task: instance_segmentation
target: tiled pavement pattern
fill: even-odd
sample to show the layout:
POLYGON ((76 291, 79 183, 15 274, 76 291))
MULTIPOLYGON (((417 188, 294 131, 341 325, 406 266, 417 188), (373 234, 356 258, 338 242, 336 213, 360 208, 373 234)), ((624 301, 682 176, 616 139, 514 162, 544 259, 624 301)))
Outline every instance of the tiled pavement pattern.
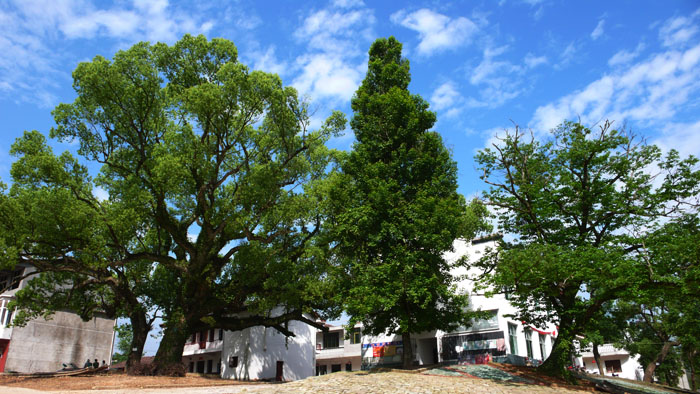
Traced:
POLYGON ((485 394, 546 393, 582 393, 582 391, 575 391, 557 387, 550 387, 465 377, 437 376, 415 373, 387 372, 370 373, 358 372, 352 373, 340 372, 279 385, 251 387, 241 392, 250 393, 313 393, 336 394, 362 394, 373 393, 382 394, 407 393, 411 394, 436 393, 470 393, 485 394))
MULTIPOLYGON (((494 367, 486 365, 452 365, 454 366, 447 367, 447 369, 467 374, 470 376, 479 378, 505 382, 522 383, 533 384, 535 383, 531 380, 514 375, 494 367)), ((429 370, 424 373, 430 373, 434 370, 429 370)))

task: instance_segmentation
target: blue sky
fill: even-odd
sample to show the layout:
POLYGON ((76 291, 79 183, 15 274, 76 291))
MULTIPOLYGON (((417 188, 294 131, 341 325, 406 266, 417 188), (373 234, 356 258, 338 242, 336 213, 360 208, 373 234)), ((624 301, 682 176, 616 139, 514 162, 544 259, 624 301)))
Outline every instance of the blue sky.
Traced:
MULTIPOLYGON (((600 1, 558 2, 547 0, 364 2, 359 0, 313 1, 245 1, 186 3, 162 1, 118 1, 110 3, 62 0, 40 2, 0 0, 0 180, 9 183, 10 144, 26 130, 36 129, 47 134, 54 123, 50 113, 56 104, 74 100, 71 73, 78 63, 100 54, 107 58, 141 40, 173 43, 185 33, 228 38, 238 46, 240 60, 251 67, 277 73, 311 100, 317 126, 335 108, 351 116, 349 102, 366 71, 367 51, 373 39, 393 35, 404 43, 404 55, 411 61, 412 81, 409 89, 427 99, 439 117, 435 129, 441 133, 459 165, 460 192, 471 197, 486 187, 478 178, 473 159, 474 153, 517 124, 541 135, 565 119, 579 119, 591 126, 610 118, 666 150, 674 148, 684 154, 700 155, 700 3, 693 1, 600 1)), ((334 148, 349 149, 354 138, 351 130, 330 142, 334 148)), ((57 152, 75 149, 75 145, 54 143, 57 152)))

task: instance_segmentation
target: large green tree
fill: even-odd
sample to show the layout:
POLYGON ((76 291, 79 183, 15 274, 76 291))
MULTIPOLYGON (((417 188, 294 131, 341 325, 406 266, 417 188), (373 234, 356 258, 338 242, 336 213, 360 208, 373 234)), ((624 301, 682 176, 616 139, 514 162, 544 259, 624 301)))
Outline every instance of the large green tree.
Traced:
POLYGON ((350 326, 362 321, 364 333, 400 333, 403 341, 403 366, 410 368, 413 360, 411 334, 437 329, 449 330, 468 321, 467 296, 455 293, 455 279, 450 274, 450 267, 442 255, 452 249, 453 241, 459 237, 472 237, 477 230, 484 228, 482 220, 485 209, 477 203, 467 205, 464 198, 457 192, 457 167, 439 134, 431 130, 437 118, 422 98, 409 92, 409 62, 400 55, 402 46, 394 37, 375 40, 370 49, 367 75, 352 100, 353 117, 351 123, 357 141, 349 154, 342 162, 342 175, 335 179, 334 199, 337 208, 333 230, 337 254, 344 262, 346 291, 342 293, 343 303, 350 317, 350 326))
POLYGON ((86 320, 101 312, 112 318, 123 316, 129 318, 134 332, 129 349, 137 349, 128 355, 127 370, 140 360, 144 344, 153 321, 154 297, 168 297, 156 285, 153 262, 137 258, 141 253, 164 252, 168 250, 149 227, 146 218, 140 217, 119 201, 101 201, 93 195, 94 184, 88 174, 88 169, 68 152, 56 157, 41 133, 28 131, 12 145, 11 153, 17 158, 11 169, 13 184, 8 193, 0 195, 0 241, 4 246, 0 261, 3 267, 12 268, 18 264, 32 267, 25 271, 25 277, 30 278, 28 285, 16 293, 14 304, 19 309, 12 324, 20 325, 37 316, 49 317, 56 311, 69 309, 76 312, 86 320))
MULTIPOLYGON (((322 185, 327 175, 330 156, 324 142, 345 126, 343 114, 335 113, 318 130, 310 130, 307 107, 293 88, 284 86, 277 75, 252 70, 238 62, 236 48, 229 40, 187 36, 173 45, 140 43, 127 50, 118 52, 111 61, 99 56, 78 66, 73 74, 76 101, 57 106, 53 113, 57 125, 50 134, 61 141, 77 141, 78 154, 101 168, 94 182, 109 193, 109 201, 119 202, 119 209, 109 215, 109 223, 127 223, 141 228, 118 244, 106 243, 120 255, 124 266, 141 260, 157 264, 167 279, 167 296, 155 302, 164 313, 164 334, 154 362, 156 374, 180 363, 183 346, 191 332, 213 327, 235 330, 257 325, 272 327, 290 336, 283 323, 293 319, 315 324, 306 318, 305 312, 331 310, 324 245, 316 242, 327 203, 322 185)), ((57 258, 78 257, 75 252, 58 250, 57 258)), ((81 201, 75 209, 86 209, 90 202, 81 201)), ((100 247, 103 240, 89 238, 100 247)))
POLYGON ((491 186, 484 195, 494 208, 502 231, 513 235, 512 241, 502 243, 500 250, 481 261, 481 267, 489 270, 488 283, 512 293, 511 301, 519 310, 520 318, 532 322, 552 320, 560 326, 551 354, 540 368, 552 374, 565 375, 574 337, 585 329, 607 301, 634 298, 640 289, 661 286, 650 274, 639 253, 644 247, 645 229, 652 228, 659 221, 682 210, 688 199, 697 197, 699 174, 695 157, 682 160, 674 150, 664 158, 657 147, 635 141, 627 132, 615 130, 608 122, 595 131, 577 123, 566 122, 554 130, 550 138, 540 141, 518 129, 506 135, 498 144, 477 153, 476 159, 484 181, 491 186))

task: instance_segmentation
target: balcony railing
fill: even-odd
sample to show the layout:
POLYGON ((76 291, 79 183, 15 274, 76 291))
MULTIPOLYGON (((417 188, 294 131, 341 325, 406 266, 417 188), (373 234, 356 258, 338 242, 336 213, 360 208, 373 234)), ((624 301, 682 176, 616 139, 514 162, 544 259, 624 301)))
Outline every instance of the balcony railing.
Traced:
POLYGON ((343 347, 339 347, 320 349, 317 348, 316 357, 318 359, 323 359, 343 357, 354 357, 361 356, 361 344, 350 344, 343 347))
MULTIPOLYGON (((626 350, 618 348, 611 344, 598 345, 598 350, 601 356, 619 354, 629 354, 626 350)), ((593 357, 593 350, 591 345, 580 350, 583 357, 593 357)))
POLYGON ((186 343, 183 350, 183 355, 188 355, 215 352, 221 351, 223 348, 223 340, 213 340, 215 341, 198 342, 190 343, 186 343))

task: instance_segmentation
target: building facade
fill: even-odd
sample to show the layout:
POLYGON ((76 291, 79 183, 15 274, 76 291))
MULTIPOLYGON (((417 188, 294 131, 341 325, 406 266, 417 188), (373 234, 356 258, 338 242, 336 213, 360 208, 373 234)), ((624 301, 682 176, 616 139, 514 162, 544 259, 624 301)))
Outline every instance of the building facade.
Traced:
POLYGON ((99 315, 88 321, 84 321, 75 313, 68 311, 58 311, 49 319, 38 318, 29 322, 23 327, 14 327, 10 325, 16 312, 9 308, 9 303, 15 298, 15 293, 26 285, 28 279, 18 280, 26 273, 31 273, 32 267, 21 267, 13 271, 0 271, 0 289, 8 289, 0 295, 0 372, 16 371, 25 373, 42 372, 50 372, 60 370, 64 364, 72 363, 81 367, 88 359, 110 362, 114 340, 114 330, 115 320, 99 315))
POLYGON ((190 373, 217 374, 225 379, 248 380, 266 380, 289 381, 302 379, 314 375, 316 328, 300 321, 290 321, 286 328, 294 333, 295 337, 286 337, 276 329, 257 326, 234 332, 218 329, 211 329, 193 334, 183 350, 183 362, 190 373))
MULTIPOLYGON (((468 327, 461 327, 451 332, 435 331, 411 334, 415 365, 428 365, 442 362, 469 363, 482 363, 497 357, 508 358, 508 362, 538 365, 548 356, 557 333, 556 327, 550 324, 546 327, 537 327, 505 316, 517 312, 509 302, 506 294, 499 294, 489 297, 475 290, 473 278, 477 277, 481 272, 453 264, 452 274, 460 279, 457 290, 470 295, 470 309, 490 312, 491 316, 486 319, 476 321, 468 327)), ((353 335, 349 335, 340 327, 329 327, 329 333, 317 332, 317 374, 321 374, 343 370, 369 369, 375 366, 399 366, 402 362, 403 344, 401 334, 372 336, 360 335, 361 327, 357 326, 353 335), (355 334, 359 336, 359 346, 341 338, 347 337, 353 338, 355 334), (358 358, 360 363, 357 367, 358 358)), ((454 251, 445 254, 445 259, 454 264, 462 257, 474 262, 483 256, 489 248, 495 249, 500 236, 490 236, 469 241, 456 239, 453 246, 454 251)))

